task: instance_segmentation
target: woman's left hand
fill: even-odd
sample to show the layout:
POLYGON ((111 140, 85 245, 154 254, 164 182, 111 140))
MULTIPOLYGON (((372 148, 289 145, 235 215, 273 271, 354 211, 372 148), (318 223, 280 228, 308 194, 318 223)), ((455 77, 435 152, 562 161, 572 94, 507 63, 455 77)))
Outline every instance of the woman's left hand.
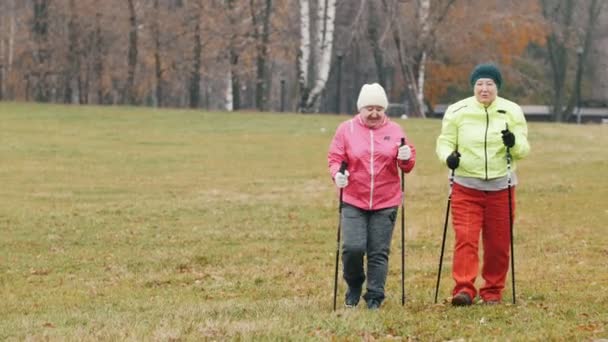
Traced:
POLYGON ((506 147, 511 148, 515 145, 515 138, 514 134, 510 131, 507 129, 501 131, 503 143, 506 147))
POLYGON ((397 158, 399 160, 406 161, 410 159, 412 154, 411 149, 408 145, 402 145, 404 146, 400 146, 398 151, 397 158))

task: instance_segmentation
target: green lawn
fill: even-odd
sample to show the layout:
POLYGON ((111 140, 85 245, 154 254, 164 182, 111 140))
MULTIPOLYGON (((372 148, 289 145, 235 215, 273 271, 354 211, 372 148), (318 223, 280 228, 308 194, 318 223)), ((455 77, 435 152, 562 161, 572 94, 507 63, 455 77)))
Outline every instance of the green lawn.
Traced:
MULTIPOLYGON (((434 306, 433 299, 448 188, 447 171, 436 159, 433 146, 441 124, 438 120, 398 120, 417 148, 417 166, 407 178, 406 203, 406 306, 400 305, 400 224, 395 229, 385 305, 378 313, 362 308, 332 312, 333 280, 338 197, 326 169, 326 152, 336 126, 348 117, 286 114, 222 113, 142 108, 64 106, 0 103, 0 340, 220 340, 229 339, 306 340, 310 339, 365 340, 384 339, 425 340, 590 340, 608 338, 608 126, 529 123, 531 155, 519 164, 515 245, 518 305, 454 308, 446 304, 452 284, 450 277, 453 235, 449 230, 439 304, 434 306)), ((510 302, 511 286, 505 291, 505 302, 510 302)), ((340 281, 340 304, 346 286, 340 281)))

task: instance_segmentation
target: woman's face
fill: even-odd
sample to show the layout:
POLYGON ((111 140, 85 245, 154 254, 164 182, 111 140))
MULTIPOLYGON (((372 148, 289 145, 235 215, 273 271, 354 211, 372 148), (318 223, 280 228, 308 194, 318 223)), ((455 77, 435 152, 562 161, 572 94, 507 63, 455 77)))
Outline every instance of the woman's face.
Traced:
POLYGON ((498 90, 496 85, 493 79, 487 78, 479 78, 476 82, 474 86, 474 94, 478 102, 479 102, 485 105, 489 105, 496 99, 498 90))
POLYGON ((367 127, 374 128, 378 126, 383 123, 385 116, 385 109, 380 106, 367 106, 360 109, 360 114, 363 121, 367 127))

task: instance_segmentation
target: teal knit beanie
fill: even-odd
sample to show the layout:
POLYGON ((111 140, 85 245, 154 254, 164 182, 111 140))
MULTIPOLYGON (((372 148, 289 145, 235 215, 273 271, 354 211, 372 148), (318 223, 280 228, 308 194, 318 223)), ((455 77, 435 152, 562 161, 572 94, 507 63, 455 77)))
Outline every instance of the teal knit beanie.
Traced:
POLYGON ((493 80, 497 86, 498 89, 501 89, 502 79, 501 73, 497 66, 493 64, 480 64, 475 67, 470 76, 470 80, 471 86, 474 86, 477 80, 481 78, 489 78, 493 80))

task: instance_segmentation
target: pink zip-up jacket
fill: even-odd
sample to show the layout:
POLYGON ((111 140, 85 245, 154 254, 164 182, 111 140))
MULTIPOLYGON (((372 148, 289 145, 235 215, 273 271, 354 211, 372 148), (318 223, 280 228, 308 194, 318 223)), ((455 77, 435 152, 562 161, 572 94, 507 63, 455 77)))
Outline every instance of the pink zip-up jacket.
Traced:
POLYGON ((399 168, 408 174, 414 168, 416 152, 414 147, 405 135, 400 126, 386 117, 382 125, 373 129, 366 126, 358 114, 351 119, 340 124, 331 143, 328 154, 329 171, 333 178, 339 170, 342 161, 346 161, 349 174, 348 184, 343 190, 343 202, 365 210, 376 210, 401 205, 401 194, 399 168), (412 153, 411 159, 404 161, 397 160, 398 149, 401 143, 401 138, 405 138, 406 144, 410 146, 412 153))

